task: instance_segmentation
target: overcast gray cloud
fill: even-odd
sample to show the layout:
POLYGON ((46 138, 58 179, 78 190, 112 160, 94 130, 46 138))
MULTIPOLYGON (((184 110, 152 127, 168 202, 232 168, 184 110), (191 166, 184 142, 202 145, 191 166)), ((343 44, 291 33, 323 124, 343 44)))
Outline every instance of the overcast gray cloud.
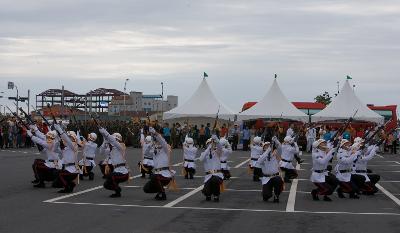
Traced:
MULTIPOLYGON (((66 89, 80 93, 99 87, 110 87, 122 89, 125 77, 131 77, 128 90, 142 90, 148 93, 159 93, 161 80, 166 84, 167 94, 179 95, 182 101, 187 99, 200 82, 203 70, 209 73, 209 83, 222 101, 235 110, 239 110, 244 102, 260 99, 272 82, 273 73, 278 73, 280 86, 291 101, 312 101, 316 95, 326 90, 332 92, 336 91, 336 81, 343 83, 346 74, 353 76, 357 93, 364 102, 379 104, 400 104, 400 85, 398 80, 400 51, 400 4, 396 1, 230 1, 160 1, 148 1, 65 0, 8 1, 0 0, 0 89, 5 90, 7 81, 14 81, 24 93, 29 88, 36 94, 48 88, 57 88, 64 84, 66 89)), ((6 90, 6 95, 14 93, 6 90)))

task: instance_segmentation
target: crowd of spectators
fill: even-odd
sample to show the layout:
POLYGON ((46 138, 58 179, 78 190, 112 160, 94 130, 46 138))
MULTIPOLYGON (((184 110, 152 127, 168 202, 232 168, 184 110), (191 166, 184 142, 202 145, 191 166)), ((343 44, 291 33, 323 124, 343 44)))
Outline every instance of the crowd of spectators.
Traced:
MULTIPOLYGON (((213 129, 218 136, 227 138, 231 144, 233 150, 240 149, 246 151, 250 149, 249 146, 253 138, 256 136, 262 137, 263 141, 269 141, 276 135, 281 142, 286 135, 287 129, 280 123, 267 123, 262 127, 257 128, 254 126, 246 125, 228 124, 224 123, 215 128, 210 123, 204 124, 194 125, 175 123, 171 124, 167 123, 160 124, 156 121, 151 123, 164 137, 169 144, 174 148, 181 148, 186 136, 193 138, 195 145, 201 148, 206 148, 206 142, 211 136, 213 129)), ((25 127, 13 118, 9 118, 1 120, 0 129, 0 145, 1 149, 14 148, 28 148, 34 146, 29 137, 27 136, 25 127)), ((122 135, 127 146, 140 147, 140 130, 146 126, 147 122, 121 121, 110 121, 98 122, 102 127, 106 127, 111 132, 118 132, 122 135)), ((101 144, 103 140, 101 136, 98 132, 98 127, 92 119, 88 121, 72 121, 64 126, 66 130, 80 131, 80 135, 85 136, 93 131, 98 134, 97 144, 101 144)), ((381 138, 386 138, 386 143, 381 147, 381 151, 396 153, 400 138, 400 134, 396 131, 388 136, 383 130, 375 136, 381 138)), ((290 126, 296 136, 296 139, 300 147, 305 150, 307 143, 307 125, 291 124, 290 126)), ((315 126, 316 133, 316 139, 321 138, 328 140, 336 134, 337 128, 326 126, 315 126)), ((351 126, 343 132, 342 137, 349 140, 354 140, 355 137, 362 137, 365 133, 365 129, 359 128, 352 128, 351 126)), ((37 125, 43 133, 47 133, 50 127, 39 121, 37 125)))

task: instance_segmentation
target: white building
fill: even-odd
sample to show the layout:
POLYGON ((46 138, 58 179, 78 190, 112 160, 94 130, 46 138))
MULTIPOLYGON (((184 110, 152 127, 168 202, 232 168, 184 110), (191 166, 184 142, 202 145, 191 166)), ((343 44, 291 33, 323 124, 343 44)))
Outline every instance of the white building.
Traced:
POLYGON ((141 92, 130 92, 129 95, 120 96, 114 97, 109 105, 109 110, 108 108, 109 115, 116 115, 122 112, 163 112, 168 111, 178 106, 178 96, 168 95, 166 100, 163 100, 161 95, 145 95, 141 92))

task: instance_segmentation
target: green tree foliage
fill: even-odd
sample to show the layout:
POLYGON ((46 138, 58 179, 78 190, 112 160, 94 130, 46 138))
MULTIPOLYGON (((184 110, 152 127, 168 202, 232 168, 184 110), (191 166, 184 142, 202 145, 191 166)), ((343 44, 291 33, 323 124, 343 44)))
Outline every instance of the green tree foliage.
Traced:
POLYGON ((319 95, 314 98, 317 103, 322 103, 326 105, 330 104, 332 100, 332 98, 329 94, 329 93, 325 91, 323 94, 319 95))

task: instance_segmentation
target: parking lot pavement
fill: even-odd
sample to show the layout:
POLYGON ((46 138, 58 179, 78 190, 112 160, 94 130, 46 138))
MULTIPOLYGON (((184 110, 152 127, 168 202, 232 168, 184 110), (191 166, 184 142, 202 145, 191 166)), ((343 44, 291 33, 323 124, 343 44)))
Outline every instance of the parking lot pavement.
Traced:
POLYGON ((173 150, 172 162, 177 173, 176 180, 179 187, 178 192, 167 191, 168 200, 162 202, 154 200, 154 195, 145 193, 141 190, 147 179, 139 178, 137 165, 141 152, 137 149, 128 149, 129 163, 132 173, 132 178, 129 182, 122 184, 122 197, 118 199, 108 198, 111 192, 102 188, 103 181, 97 168, 95 168, 95 181, 84 180, 80 182, 73 194, 65 195, 58 194, 54 188, 34 189, 30 183, 32 178, 31 165, 34 158, 39 156, 34 149, 0 150, 0 168, 2 172, 0 192, 0 232, 48 232, 49 228, 56 232, 107 232, 111 231, 130 232, 226 232, 263 231, 292 232, 296 231, 319 232, 325 230, 331 232, 397 232, 400 227, 400 156, 385 154, 375 158, 369 163, 372 170, 381 175, 380 192, 373 196, 361 196, 360 200, 339 199, 335 193, 332 198, 334 202, 312 201, 310 191, 315 187, 309 180, 311 166, 311 158, 309 154, 304 154, 305 162, 299 166, 299 177, 291 184, 285 184, 285 189, 280 198, 280 203, 263 202, 261 195, 261 184, 253 181, 247 170, 247 160, 249 152, 235 151, 229 160, 233 179, 225 182, 225 191, 221 196, 220 203, 206 202, 201 192, 204 173, 201 164, 197 162, 198 169, 194 180, 185 180, 181 174, 182 151, 173 150))

